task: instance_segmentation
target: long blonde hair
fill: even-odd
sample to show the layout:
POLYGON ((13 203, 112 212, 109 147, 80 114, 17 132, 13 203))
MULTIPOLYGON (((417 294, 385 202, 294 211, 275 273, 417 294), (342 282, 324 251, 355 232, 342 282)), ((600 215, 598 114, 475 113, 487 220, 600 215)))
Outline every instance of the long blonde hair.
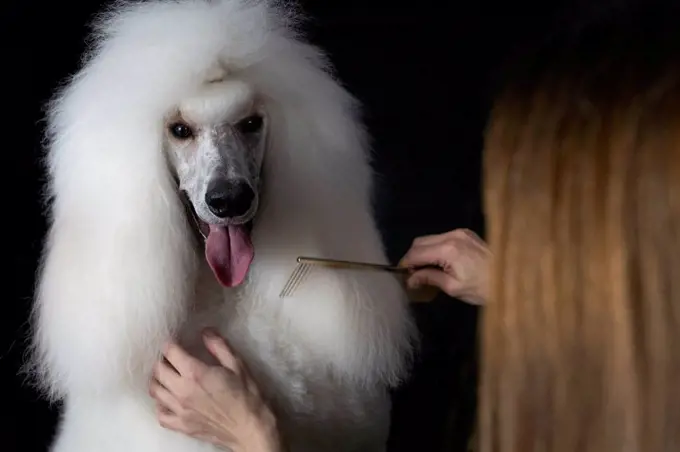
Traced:
POLYGON ((483 315, 483 350, 480 395, 480 452, 676 452, 680 450, 680 84, 678 14, 665 18, 659 11, 654 17, 622 16, 584 29, 551 44, 534 59, 534 63, 500 98, 493 112, 485 148, 485 201, 490 247, 494 253, 492 298, 483 315))

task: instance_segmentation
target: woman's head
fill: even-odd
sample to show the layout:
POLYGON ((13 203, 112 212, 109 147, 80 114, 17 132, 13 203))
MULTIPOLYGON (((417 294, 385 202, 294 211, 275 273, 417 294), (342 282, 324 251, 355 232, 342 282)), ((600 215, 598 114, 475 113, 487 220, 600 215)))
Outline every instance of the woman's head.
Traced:
POLYGON ((494 255, 492 299, 485 313, 480 420, 482 452, 669 452, 680 448, 680 36, 676 13, 629 12, 583 27, 579 32, 561 36, 541 51, 499 98, 492 115, 485 148, 485 201, 490 245, 494 255))

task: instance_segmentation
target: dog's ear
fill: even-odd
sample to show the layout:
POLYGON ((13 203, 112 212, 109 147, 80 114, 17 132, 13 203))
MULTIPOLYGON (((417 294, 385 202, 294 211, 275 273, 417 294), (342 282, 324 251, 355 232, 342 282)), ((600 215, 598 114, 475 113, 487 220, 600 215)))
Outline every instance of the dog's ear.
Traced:
POLYGON ((115 136, 95 148, 90 145, 106 135, 106 131, 74 125, 67 131, 56 130, 55 140, 49 150, 53 164, 50 176, 52 194, 51 223, 41 269, 36 302, 36 355, 45 380, 57 394, 77 386, 79 391, 130 384, 130 377, 142 385, 163 341, 173 333, 184 312, 192 287, 198 259, 183 207, 177 195, 176 187, 162 158, 159 146, 148 137, 140 136, 134 154, 126 148, 135 141, 137 126, 120 124, 121 130, 127 130, 126 139, 117 141, 115 136))
MULTIPOLYGON (((258 214, 253 235, 257 256, 249 273, 250 289, 259 297, 280 304, 279 294, 293 270, 298 256, 315 256, 346 260, 382 263, 387 261, 372 209, 372 173, 369 161, 369 144, 359 114, 358 102, 334 80, 320 49, 297 42, 279 49, 271 66, 264 67, 258 77, 258 85, 271 101, 268 107, 270 145, 264 163, 263 203, 258 214)), ((370 386, 396 383, 406 374, 415 338, 415 330, 410 318, 406 296, 398 281, 390 275, 338 272, 317 272, 296 295, 296 302, 282 304, 288 318, 295 319, 298 334, 314 339, 314 348, 326 358, 330 368, 341 378, 370 386)))
MULTIPOLYGON (((229 1, 219 8, 207 5, 198 8, 193 2, 140 2, 116 4, 96 22, 91 50, 82 68, 49 105, 49 144, 47 158, 51 207, 51 223, 39 277, 34 324, 35 351, 33 361, 52 392, 63 393, 70 389, 82 393, 133 383, 144 387, 162 342, 172 334, 184 316, 202 258, 198 253, 162 146, 163 120, 185 94, 199 85, 225 44, 223 13, 230 9, 229 1)), ((258 17, 265 5, 258 3, 235 14, 234 28, 244 21, 242 15, 258 17)), ((257 27, 243 31, 257 36, 257 27)))
POLYGON ((172 335, 183 316, 193 287, 199 259, 177 188, 162 151, 160 124, 139 121, 138 114, 117 114, 110 99, 100 97, 83 100, 90 80, 85 76, 72 84, 51 106, 51 141, 48 150, 51 222, 39 277, 34 323, 34 364, 45 387, 56 397, 72 389, 80 393, 133 384, 144 385, 163 341, 172 335))

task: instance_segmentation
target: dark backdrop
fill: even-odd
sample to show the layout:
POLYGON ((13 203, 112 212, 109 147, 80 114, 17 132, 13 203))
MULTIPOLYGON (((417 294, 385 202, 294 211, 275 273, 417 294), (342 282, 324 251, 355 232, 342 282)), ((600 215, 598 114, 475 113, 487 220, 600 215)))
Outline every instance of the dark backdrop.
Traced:
MULTIPOLYGON (((500 64, 510 51, 545 35, 555 22, 567 20, 564 11, 556 16, 557 2, 533 8, 520 1, 424 2, 385 7, 371 1, 321 0, 302 2, 313 19, 308 26, 311 40, 328 50, 344 83, 366 105, 366 120, 374 139, 378 219, 391 260, 397 261, 415 236, 466 227, 484 234, 480 195, 480 156, 483 129, 492 92, 490 82, 499 74, 500 64)), ((0 32, 3 120, 2 153, 7 171, 3 178, 3 226, 10 228, 3 241, 10 250, 5 256, 4 282, 12 292, 2 300, 0 343, 1 392, 0 451, 43 451, 53 432, 56 415, 16 374, 23 358, 27 317, 30 307, 35 270, 45 226, 39 201, 42 171, 37 161, 40 152, 42 106, 59 80, 76 69, 88 20, 103 2, 63 2, 22 0, 3 4, 0 32)), ((448 299, 414 307, 424 344, 411 379, 395 392, 391 450, 434 451, 446 445, 448 450, 463 451, 474 415, 476 309, 448 299)))

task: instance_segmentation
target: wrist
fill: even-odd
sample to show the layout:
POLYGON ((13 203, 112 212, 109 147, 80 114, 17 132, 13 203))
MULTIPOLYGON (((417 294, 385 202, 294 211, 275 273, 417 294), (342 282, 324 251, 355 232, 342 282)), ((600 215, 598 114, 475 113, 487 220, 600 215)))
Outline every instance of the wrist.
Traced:
POLYGON ((237 452, 285 452, 277 430, 270 431, 268 430, 256 432, 248 438, 248 442, 241 447, 237 452))
POLYGON ((248 438, 248 442, 240 449, 244 452, 285 452, 275 417, 268 409, 255 424, 251 433, 248 438))

